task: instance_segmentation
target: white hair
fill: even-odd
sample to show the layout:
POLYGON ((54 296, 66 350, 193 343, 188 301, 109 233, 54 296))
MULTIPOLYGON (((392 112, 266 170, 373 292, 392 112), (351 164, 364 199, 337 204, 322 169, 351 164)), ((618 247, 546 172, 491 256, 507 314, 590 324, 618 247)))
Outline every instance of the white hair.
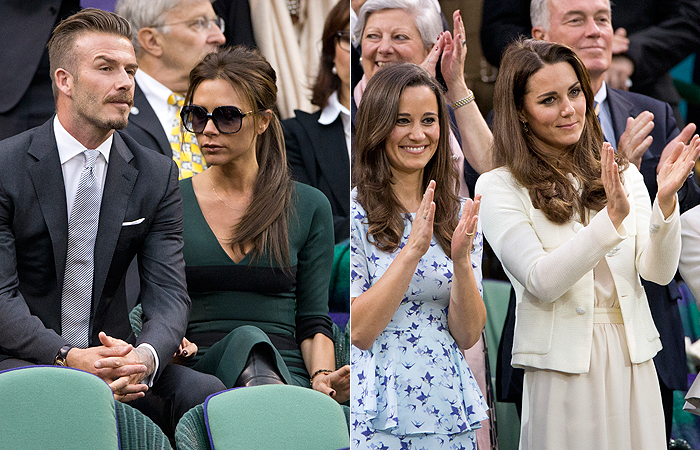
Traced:
POLYGON ((532 27, 540 27, 547 31, 549 30, 550 20, 549 22, 550 17, 549 10, 548 6, 549 0, 532 0, 530 6, 530 18, 532 27))
MULTIPOLYGON (((540 27, 547 31, 549 30, 550 24, 549 0, 531 0, 530 9, 530 18, 532 27, 540 27)), ((611 4, 610 0, 606 0, 609 9, 611 9, 611 4)))
POLYGON ((163 27, 165 22, 164 15, 170 11, 176 8, 181 4, 192 0, 118 0, 114 9, 115 13, 125 18, 130 24, 132 28, 132 35, 131 39, 137 58, 142 50, 137 37, 139 30, 148 27, 163 27))
POLYGON ((403 10, 414 18, 415 25, 419 32, 422 42, 426 48, 430 48, 436 41, 438 35, 444 30, 440 13, 433 0, 367 0, 361 8, 353 32, 353 38, 357 43, 361 42, 362 36, 369 16, 375 12, 382 10, 395 9, 403 10))

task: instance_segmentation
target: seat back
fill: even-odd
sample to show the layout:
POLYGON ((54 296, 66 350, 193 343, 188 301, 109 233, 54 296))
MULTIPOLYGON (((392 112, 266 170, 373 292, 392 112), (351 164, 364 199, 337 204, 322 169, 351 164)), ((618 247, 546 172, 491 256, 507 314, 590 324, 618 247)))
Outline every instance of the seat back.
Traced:
POLYGON ((340 405, 328 396, 308 388, 286 385, 265 385, 232 389, 210 396, 204 404, 204 410, 210 444, 212 450, 251 450, 277 448, 283 448, 287 450, 329 450, 349 447, 349 437, 345 417, 340 405))
POLYGON ((95 375, 72 368, 52 366, 29 366, 0 372, 0 450, 21 449, 75 449, 94 450, 119 449, 119 443, 113 394, 108 385, 95 375))

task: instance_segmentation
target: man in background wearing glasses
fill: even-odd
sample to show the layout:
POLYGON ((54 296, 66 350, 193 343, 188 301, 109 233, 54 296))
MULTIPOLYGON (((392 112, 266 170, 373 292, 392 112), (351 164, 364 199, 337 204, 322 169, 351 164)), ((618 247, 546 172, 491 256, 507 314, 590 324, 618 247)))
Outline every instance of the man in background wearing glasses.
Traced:
POLYGON ((193 134, 180 131, 179 113, 188 85, 188 73, 202 58, 225 43, 223 19, 217 17, 209 0, 169 0, 157 2, 138 0, 118 0, 114 11, 129 21, 133 30, 132 42, 139 66, 135 79, 134 105, 129 116, 129 123, 125 131, 143 146, 156 150, 174 159, 180 170, 180 178, 187 178, 204 170, 206 166, 193 134))

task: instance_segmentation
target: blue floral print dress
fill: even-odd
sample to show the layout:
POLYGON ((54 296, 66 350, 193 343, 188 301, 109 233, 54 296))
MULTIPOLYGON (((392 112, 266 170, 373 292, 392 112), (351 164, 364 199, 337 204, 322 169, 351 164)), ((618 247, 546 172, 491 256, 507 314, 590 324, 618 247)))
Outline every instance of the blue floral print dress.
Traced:
MULTIPOLYGON (((388 325, 367 351, 351 346, 351 448, 379 450, 405 449, 450 450, 463 449, 476 450, 475 429, 481 426, 479 422, 487 418, 485 402, 469 367, 448 329, 447 316, 452 278, 452 262, 433 237, 429 249, 420 261, 402 302, 388 325)), ((386 271, 399 252, 388 253, 378 250, 367 238, 366 212, 356 200, 356 190, 353 189, 351 211, 351 297, 356 297, 369 289, 386 271)), ((477 283, 481 292, 481 260, 483 236, 479 228, 475 237, 471 258, 477 283)), ((406 215, 405 227, 400 247, 405 245, 410 234, 413 215, 406 215)))

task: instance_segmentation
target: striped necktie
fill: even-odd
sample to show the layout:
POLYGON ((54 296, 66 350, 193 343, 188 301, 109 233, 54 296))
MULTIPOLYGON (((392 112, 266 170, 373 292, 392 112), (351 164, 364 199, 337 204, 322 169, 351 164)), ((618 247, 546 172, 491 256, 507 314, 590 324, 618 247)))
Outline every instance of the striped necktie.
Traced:
POLYGON ((169 138, 173 155, 173 159, 180 169, 179 179, 188 178, 205 170, 207 166, 203 158, 194 134, 181 129, 181 119, 179 113, 184 103, 184 97, 173 92, 168 99, 169 104, 177 107, 177 111, 172 123, 171 134, 169 138))
POLYGON ((64 283, 62 293, 61 319, 62 327, 62 335, 70 344, 80 348, 87 348, 89 344, 89 328, 92 298, 94 271, 94 251, 99 219, 100 206, 101 202, 99 185, 94 170, 96 159, 99 154, 99 150, 85 150, 83 154, 85 159, 84 167, 81 173, 73 207, 68 222, 68 239, 64 283))

